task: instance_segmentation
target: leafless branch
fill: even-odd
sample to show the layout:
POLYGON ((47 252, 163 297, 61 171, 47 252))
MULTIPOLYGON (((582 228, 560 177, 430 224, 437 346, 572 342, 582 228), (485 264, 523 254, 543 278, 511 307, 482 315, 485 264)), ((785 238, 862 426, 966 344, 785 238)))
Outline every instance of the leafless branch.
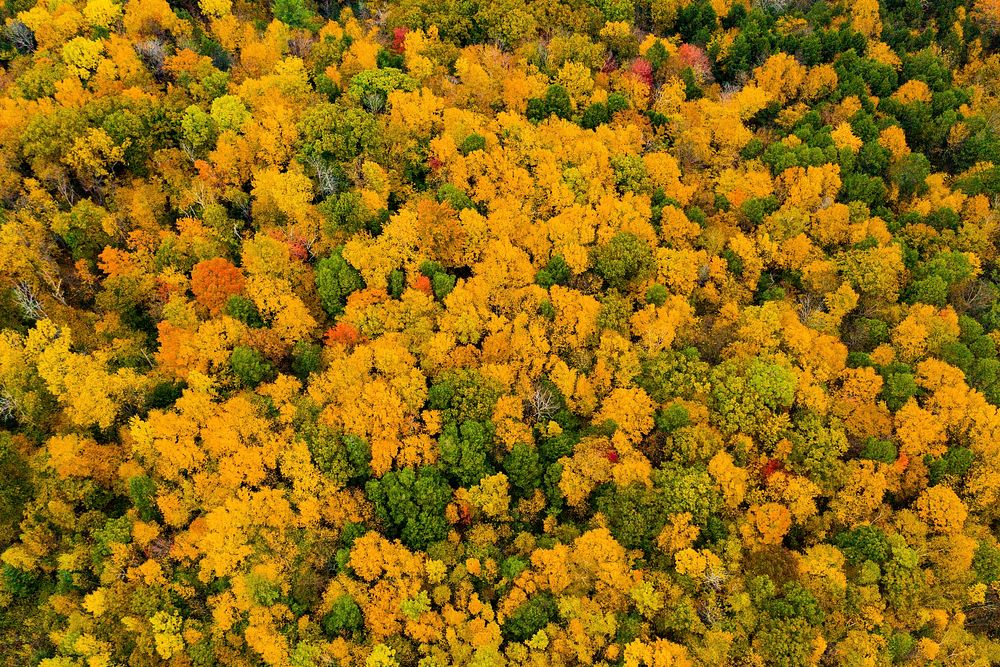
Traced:
POLYGON ((26 54, 34 51, 36 46, 35 38, 31 29, 21 21, 13 20, 6 27, 4 32, 7 37, 19 52, 26 54))
POLYGON ((14 291, 15 300, 21 309, 25 318, 31 320, 38 320, 47 318, 44 308, 38 298, 33 287, 24 281, 20 281, 14 285, 13 291, 14 291))
POLYGON ((705 572, 704 579, 705 584, 714 590, 718 591, 721 590, 722 586, 726 579, 725 573, 712 568, 710 568, 705 572))
POLYGON ((310 166, 315 170, 317 183, 320 193, 326 196, 338 193, 343 185, 335 170, 320 158, 312 158, 309 162, 310 166))
POLYGON ((59 176, 55 183, 56 189, 69 206, 74 206, 78 196, 73 187, 72 182, 68 175, 62 172, 59 176))
POLYGON ((548 421, 558 410, 558 402, 551 392, 544 386, 540 384, 536 384, 532 393, 527 400, 530 413, 535 422, 541 422, 548 421))
POLYGON ((165 45, 162 40, 155 38, 151 38, 135 43, 133 46, 136 52, 147 67, 152 70, 155 76, 159 78, 163 75, 165 60, 167 54, 165 45))
POLYGON ((378 114, 383 112, 386 107, 386 98, 382 93, 375 91, 369 91, 362 96, 361 101, 362 106, 368 111, 373 114, 378 114))
POLYGON ((0 419, 5 420, 12 419, 19 411, 16 401, 12 395, 5 389, 0 391, 0 419))

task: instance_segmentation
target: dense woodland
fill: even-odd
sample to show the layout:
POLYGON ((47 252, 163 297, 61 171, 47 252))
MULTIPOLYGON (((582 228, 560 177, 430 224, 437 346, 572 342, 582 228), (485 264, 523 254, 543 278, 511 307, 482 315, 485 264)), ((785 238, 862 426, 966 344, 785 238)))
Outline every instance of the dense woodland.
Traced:
POLYGON ((6 0, 0 25, 0 664, 51 667, 236 666, 325 667, 817 665, 988 665, 1000 662, 1000 3, 996 0, 381 0, 355 5, 326 0, 6 0))

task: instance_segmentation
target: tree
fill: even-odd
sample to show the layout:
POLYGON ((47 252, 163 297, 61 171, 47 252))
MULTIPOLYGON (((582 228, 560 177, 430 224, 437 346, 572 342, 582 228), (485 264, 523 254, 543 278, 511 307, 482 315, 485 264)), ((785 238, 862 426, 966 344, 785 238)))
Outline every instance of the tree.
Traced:
POLYGON ((558 609, 554 598, 550 593, 544 592, 533 597, 516 609, 504 623, 502 629, 504 635, 514 641, 524 641, 532 637, 558 615, 558 609))
POLYGON ((524 495, 528 495, 540 485, 543 471, 537 448, 524 443, 516 443, 503 460, 503 469, 514 488, 524 495))
POLYGON ((539 270, 535 278, 536 282, 542 287, 547 288, 555 284, 564 285, 571 277, 571 270, 564 258, 560 255, 554 255, 548 262, 545 267, 539 270))
POLYGON ((976 17, 986 28, 986 29, 995 33, 1000 31, 1000 19, 996 18, 1000 15, 997 10, 1000 9, 994 0, 979 0, 974 3, 976 17))
POLYGON ((967 515, 967 510, 962 502, 950 487, 942 485, 936 485, 925 490, 917 500, 917 510, 920 515, 933 529, 950 534, 960 531, 967 515))
POLYGON ((274 0, 273 13, 275 18, 292 27, 300 28, 307 27, 313 18, 313 14, 302 0, 274 0))
POLYGON ((926 156, 921 153, 910 153, 896 163, 891 170, 890 174, 893 181, 899 189, 900 198, 906 198, 925 193, 927 188, 926 180, 930 173, 931 167, 930 163, 926 156))
POLYGON ((230 360, 230 365, 240 384, 246 387, 255 387, 270 376, 272 372, 272 367, 257 350, 244 346, 237 346, 233 350, 230 360))
POLYGON ((410 468, 388 472, 380 479, 372 479, 366 485, 366 495, 373 504, 380 519, 386 523, 389 534, 399 538, 408 546, 415 549, 425 549, 433 543, 446 538, 448 525, 443 511, 451 498, 451 489, 441 472, 434 466, 424 466, 418 469, 410 468))
POLYGON ((788 419, 782 413, 793 405, 798 379, 787 367, 759 359, 755 359, 746 364, 733 361, 725 362, 713 370, 711 377, 711 398, 718 425, 725 433, 749 432, 768 439, 774 439, 788 419))
POLYGON ((16 449, 10 436, 4 434, 0 439, 0 469, 3 473, 0 497, 0 528, 0 544, 6 548, 17 538, 24 508, 33 495, 33 487, 28 466, 16 449))
POLYGON ((200 262, 193 267, 191 277, 191 288, 198 302, 214 314, 218 314, 227 303, 230 298, 241 293, 245 283, 242 271, 224 258, 215 258, 200 262))
POLYGON ((532 36, 537 28, 536 17, 525 7, 519 3, 504 0, 480 8, 477 13, 476 18, 483 27, 488 38, 499 42, 509 48, 513 49, 522 41, 532 36))
POLYGON ((706 44, 709 40, 712 32, 715 28, 717 20, 717 15, 712 5, 704 0, 698 0, 685 6, 678 11, 676 29, 685 42, 697 44, 706 44))
POLYGON ((654 261, 652 252, 647 241, 629 232, 619 232, 607 244, 596 249, 593 256, 594 271, 604 279, 610 288, 623 290, 633 281, 646 277, 654 269, 654 261))
POLYGON ((378 123, 372 115, 362 109, 336 104, 322 103, 313 106, 304 112, 299 123, 300 140, 299 138, 300 152, 307 160, 319 160, 337 163, 350 161, 363 153, 370 154, 378 150, 381 140, 378 123))
POLYGON ((442 466, 461 486, 472 486, 494 471, 487 460, 488 452, 492 444, 494 426, 488 422, 466 421, 460 425, 451 422, 445 426, 439 438, 442 466))
POLYGON ((410 92, 416 90, 417 84, 414 79, 395 68, 381 68, 379 69, 368 69, 357 74, 352 78, 348 87, 349 94, 356 100, 360 101, 369 111, 373 111, 372 105, 376 104, 376 108, 384 105, 392 91, 399 90, 410 92))
POLYGON ((328 257, 321 260, 317 264, 315 275, 316 286, 322 306, 328 314, 335 317, 343 311, 347 298, 351 293, 364 287, 364 283, 359 273, 342 257, 342 248, 336 250, 328 257))
POLYGON ((597 508, 608 517, 610 529, 615 538, 625 547, 650 549, 654 539, 659 535, 667 518, 662 512, 662 508, 657 506, 658 496, 642 485, 634 484, 624 489, 610 490, 597 498, 597 508))
POLYGON ((364 619, 360 608, 354 600, 348 595, 342 595, 335 599, 332 608, 322 619, 322 627, 325 634, 329 637, 334 638, 342 634, 349 634, 358 631, 363 627, 364 619))
POLYGON ((149 522, 154 521, 161 517, 155 501, 156 484, 148 475, 138 475, 128 480, 129 493, 133 504, 136 508, 141 519, 149 522))

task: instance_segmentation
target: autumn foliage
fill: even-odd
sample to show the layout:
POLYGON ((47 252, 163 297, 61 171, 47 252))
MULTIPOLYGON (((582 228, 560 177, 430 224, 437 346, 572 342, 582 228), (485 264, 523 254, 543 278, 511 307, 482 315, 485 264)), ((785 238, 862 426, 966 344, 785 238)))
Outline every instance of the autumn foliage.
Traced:
POLYGON ((218 257, 200 262, 194 266, 191 272, 191 290, 196 301, 215 315, 219 312, 231 296, 238 294, 244 289, 244 278, 241 270, 224 258, 218 257))
POLYGON ((324 0, 7 0, 0 20, 0 665, 51 667, 330 667, 986 666, 1000 663, 1000 3, 995 0, 498 0, 331 2, 324 0))

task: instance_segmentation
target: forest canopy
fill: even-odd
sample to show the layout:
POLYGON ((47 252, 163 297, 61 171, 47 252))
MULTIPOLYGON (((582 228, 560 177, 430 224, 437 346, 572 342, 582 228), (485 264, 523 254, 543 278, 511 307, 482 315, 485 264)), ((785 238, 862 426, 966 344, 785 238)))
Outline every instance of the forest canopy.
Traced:
POLYGON ((197 0, 6 0, 0 18, 0 665, 44 667, 247 666, 309 667, 685 666, 986 666, 1000 663, 1000 9, 998 0, 197 0))

